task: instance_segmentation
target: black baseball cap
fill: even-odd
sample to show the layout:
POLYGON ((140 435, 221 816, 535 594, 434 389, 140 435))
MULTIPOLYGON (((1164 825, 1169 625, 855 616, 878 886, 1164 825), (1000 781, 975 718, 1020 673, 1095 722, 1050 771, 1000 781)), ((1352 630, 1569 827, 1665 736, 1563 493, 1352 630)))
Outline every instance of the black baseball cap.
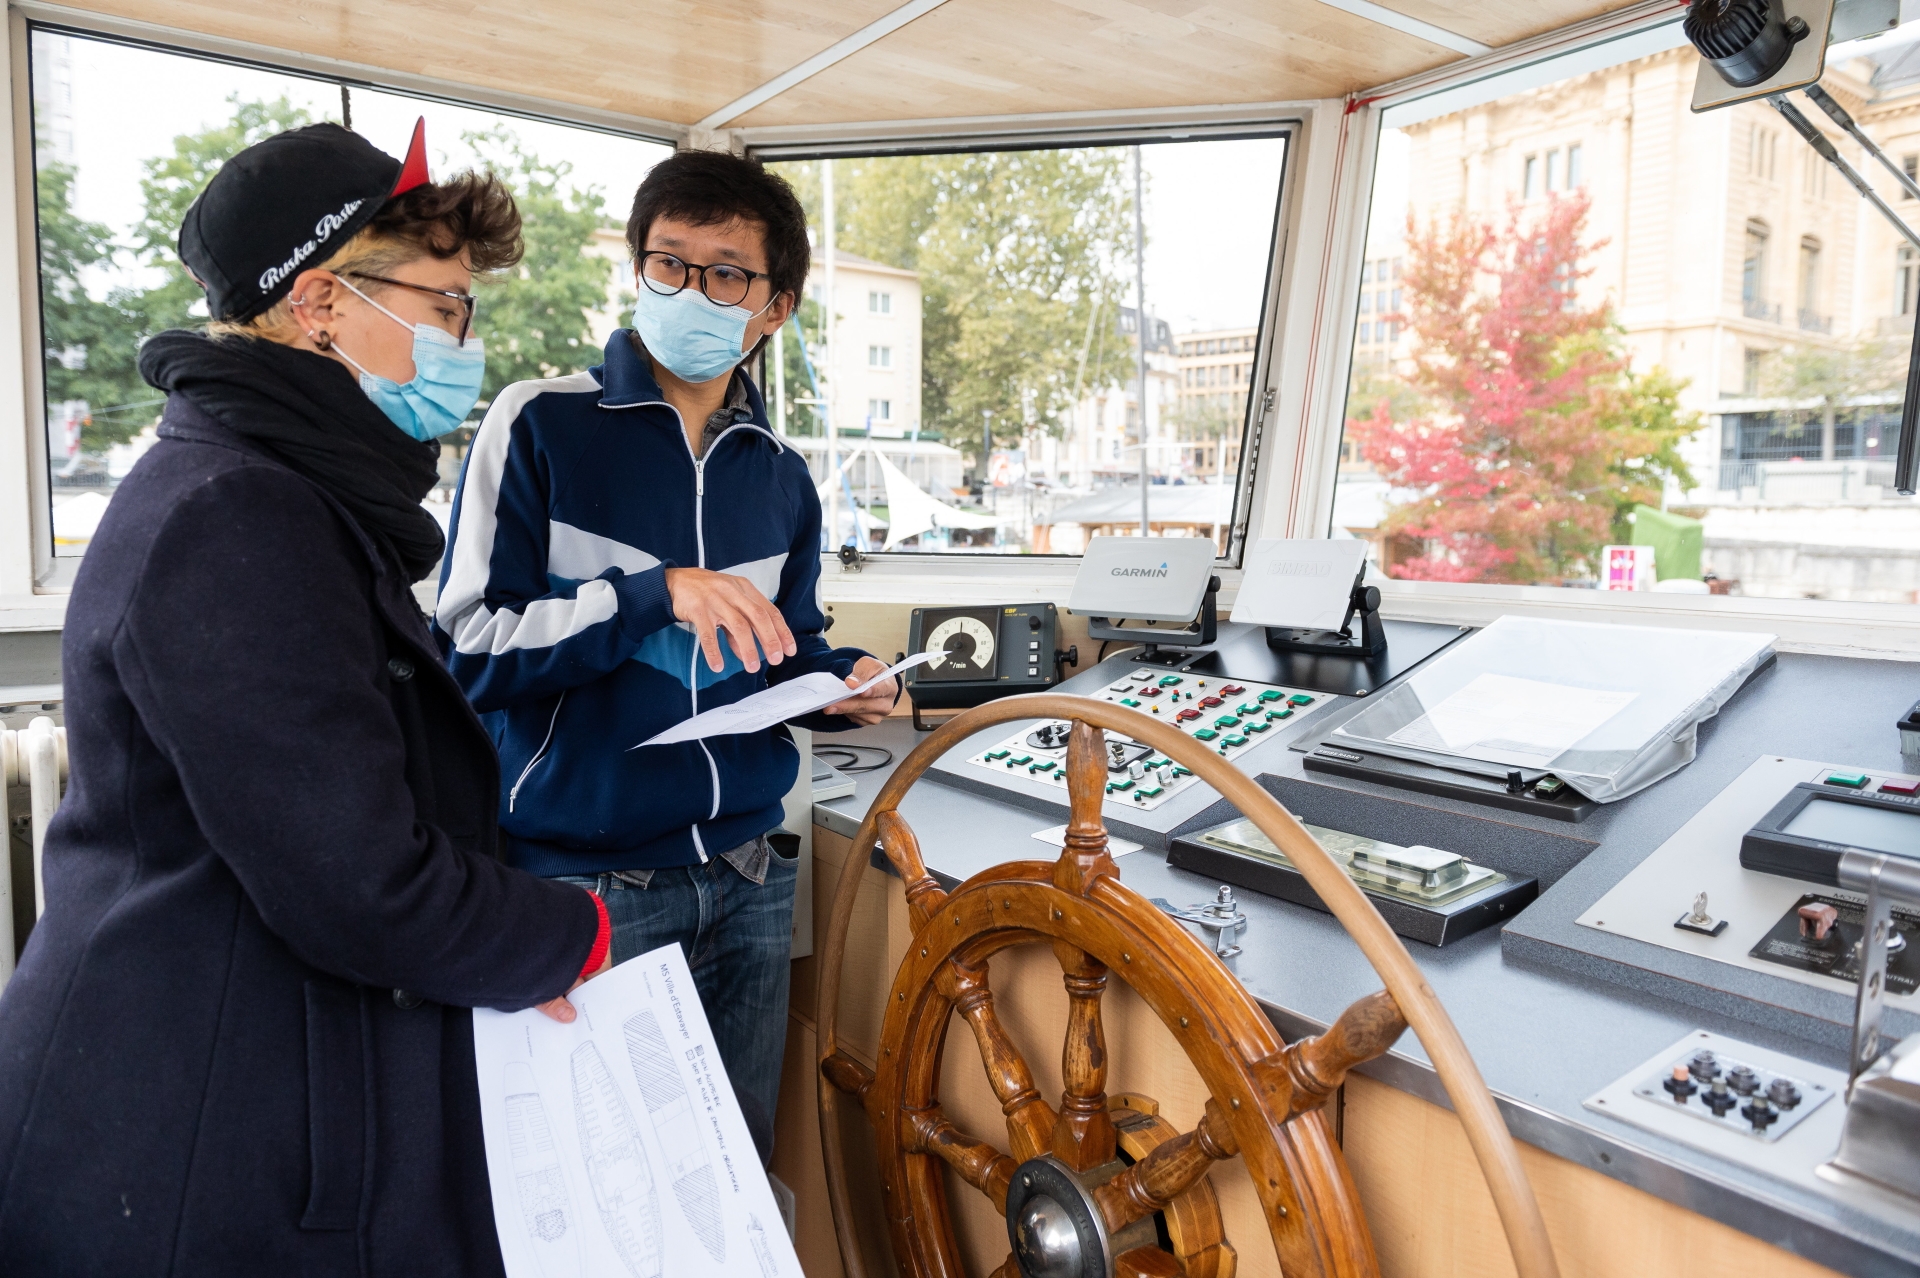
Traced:
POLYGON ((242 321, 258 315, 288 293, 298 272, 324 259, 371 221, 388 200, 429 182, 422 117, 416 124, 405 161, 395 160, 352 131, 327 122, 276 134, 240 152, 223 165, 185 213, 177 240, 180 259, 206 291, 210 313, 216 319, 242 321))

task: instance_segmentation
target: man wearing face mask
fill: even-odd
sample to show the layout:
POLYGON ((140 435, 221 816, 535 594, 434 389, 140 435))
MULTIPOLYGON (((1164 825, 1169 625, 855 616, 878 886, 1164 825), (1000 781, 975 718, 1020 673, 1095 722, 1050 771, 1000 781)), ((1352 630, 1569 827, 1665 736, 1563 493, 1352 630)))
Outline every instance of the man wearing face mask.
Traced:
POLYGON ((519 260, 521 223, 509 191, 490 175, 430 181, 420 129, 404 164, 336 125, 279 133, 228 160, 184 216, 178 252, 208 294, 210 331, 158 333, 140 349, 140 372, 168 396, 157 443, 118 488, 75 580, 62 641, 71 782, 44 846, 45 907, 0 1006, 0 1267, 13 1274, 190 1275, 499 1275, 468 1007, 536 1007, 571 1021, 568 990, 606 968, 611 925, 591 893, 502 864, 496 830, 498 764, 487 735, 442 664, 409 588, 440 560, 442 533, 420 501, 437 481, 437 443, 475 404, 484 358, 473 332, 472 276, 519 260))
MULTIPOLYGON (((864 651, 829 646, 818 599, 821 510, 805 460, 771 431, 759 392, 739 367, 791 313, 808 271, 805 215, 787 183, 749 159, 685 150, 655 166, 637 192, 626 232, 636 271, 634 328, 613 334, 601 365, 580 374, 510 386, 495 399, 475 439, 462 479, 434 626, 451 669, 487 720, 503 759, 500 821, 514 865, 599 891, 612 915, 615 961, 676 940, 686 952, 727 1068, 764 1159, 769 1156, 785 1025, 795 864, 767 844, 801 761, 784 729, 630 749, 673 724, 803 673, 828 670, 855 686, 885 667, 864 651)), ((798 723, 822 731, 875 722, 891 708, 899 690, 892 679, 798 723)))

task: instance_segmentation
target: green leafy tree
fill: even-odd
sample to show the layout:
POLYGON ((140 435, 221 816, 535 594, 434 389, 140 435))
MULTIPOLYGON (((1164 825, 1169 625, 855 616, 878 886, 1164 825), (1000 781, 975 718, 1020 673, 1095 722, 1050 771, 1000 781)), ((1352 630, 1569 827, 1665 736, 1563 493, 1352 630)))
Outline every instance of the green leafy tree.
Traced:
POLYGON ((90 295, 81 277, 90 267, 111 266, 118 252, 109 227, 79 218, 72 209, 73 168, 48 162, 36 174, 43 335, 46 351, 46 397, 49 407, 64 401, 85 400, 92 413, 82 431, 82 448, 94 452, 131 437, 150 417, 156 394, 144 384, 133 365, 139 337, 138 320, 125 309, 118 293, 102 301, 90 295))
POLYGON ((227 122, 195 133, 175 136, 172 153, 149 159, 142 164, 141 190, 144 210, 132 230, 133 249, 143 265, 160 273, 161 283, 127 299, 145 333, 201 325, 207 320, 203 292, 179 261, 176 244, 179 227, 189 206, 224 163, 238 152, 277 133, 313 123, 307 112, 281 97, 268 102, 245 100, 235 93, 228 98, 234 112, 227 122))
MULTIPOLYGON (((1122 381, 1133 363, 1130 343, 1088 340, 1096 326, 1112 323, 1128 292, 1123 269, 1132 249, 1131 189, 1124 148, 1086 148, 856 159, 836 162, 836 242, 845 251, 918 272, 922 291, 922 419, 926 430, 964 446, 980 439, 983 416, 991 411, 997 440, 1041 430, 1064 434, 1072 407, 1085 390, 1122 381)), ((781 165, 818 227, 823 210, 818 163, 781 165)))
MULTIPOLYGON (((513 188, 523 221, 526 254, 518 266, 497 276, 478 277, 479 327, 487 339, 487 374, 481 397, 487 401, 510 382, 556 376, 596 363, 589 312, 606 305, 612 273, 621 269, 591 251, 594 232, 608 223, 603 196, 597 188, 577 189, 567 183, 572 167, 564 162, 547 162, 529 153, 511 131, 498 127, 483 133, 466 133, 464 141, 513 188)), ((630 290, 620 294, 619 308, 627 311, 634 302, 630 290)))
POLYGON ((1821 426, 1821 460, 1834 459, 1838 418, 1854 399, 1896 391, 1905 375, 1908 353, 1904 339, 1897 341, 1865 335, 1837 347, 1788 347, 1769 356, 1761 381, 1768 394, 1797 401, 1816 400, 1821 426))

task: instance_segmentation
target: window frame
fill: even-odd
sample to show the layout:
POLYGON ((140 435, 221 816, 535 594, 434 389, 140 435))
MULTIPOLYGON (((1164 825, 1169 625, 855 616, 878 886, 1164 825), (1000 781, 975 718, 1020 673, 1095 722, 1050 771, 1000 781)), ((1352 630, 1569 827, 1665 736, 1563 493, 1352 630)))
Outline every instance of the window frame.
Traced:
MULTIPOLYGON (((1345 134, 1343 103, 1336 100, 1220 107, 1075 113, 839 125, 748 128, 731 131, 738 151, 766 162, 1014 150, 1271 137, 1286 138, 1255 352, 1256 374, 1249 384, 1227 552, 1215 562, 1236 587, 1245 546, 1260 537, 1303 534, 1270 532, 1273 496, 1260 473, 1265 433, 1283 392, 1272 366, 1284 322, 1306 323, 1289 315, 1287 252, 1303 238, 1299 227, 1302 154, 1313 132, 1345 134)), ((858 575, 867 587, 884 582, 900 591, 887 598, 929 602, 977 596, 952 594, 959 582, 976 582, 989 592, 978 599, 1010 598, 996 573, 1008 564, 1049 564, 1051 568, 1023 568, 1011 581, 1050 581, 1048 593, 1024 597, 1066 599, 1080 555, 933 555, 903 551, 862 552, 858 575)), ((824 555, 824 570, 831 579, 843 571, 836 556, 824 555)))
MULTIPOLYGON (((1508 614, 1645 625, 1773 632, 1784 650, 1913 660, 1920 655, 1920 605, 1734 596, 1688 596, 1483 583, 1452 583, 1386 579, 1379 581, 1387 616, 1476 627, 1508 614)), ((1314 412, 1314 432, 1333 438, 1329 456, 1336 458, 1344 426, 1346 375, 1352 358, 1359 280, 1383 112, 1397 105, 1593 49, 1681 20, 1683 13, 1665 0, 1645 0, 1639 4, 1353 96, 1356 152, 1328 208, 1314 213, 1357 228, 1344 259, 1330 272, 1325 286, 1336 292, 1341 310, 1329 319, 1345 350, 1337 399, 1314 412)), ((1332 529, 1333 485, 1320 488, 1316 534, 1326 536, 1332 529)))
POLYGON ((10 180, 12 200, 0 200, 0 241, 13 240, 15 253, 0 253, 0 403, 20 405, 20 412, 0 412, 0 630, 56 629, 62 625, 73 578, 84 557, 54 555, 45 398, 32 109, 32 35, 38 31, 124 45, 220 65, 238 66, 356 90, 376 91, 672 146, 686 145, 689 126, 300 53, 103 14, 84 13, 35 0, 10 4, 2 40, 9 77, 10 128, 0 135, 0 165, 10 180))

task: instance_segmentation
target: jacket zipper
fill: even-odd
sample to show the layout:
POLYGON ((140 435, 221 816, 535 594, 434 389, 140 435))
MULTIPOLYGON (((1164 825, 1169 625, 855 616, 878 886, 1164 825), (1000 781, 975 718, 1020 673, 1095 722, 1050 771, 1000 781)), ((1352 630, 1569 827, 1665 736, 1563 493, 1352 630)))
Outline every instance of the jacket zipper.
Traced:
MULTIPOLYGON (((704 466, 727 436, 739 429, 760 430, 756 425, 739 423, 721 432, 707 449, 704 456, 696 456, 686 434, 684 420, 673 406, 668 404, 680 428, 680 436, 693 463, 696 477, 696 501, 695 520, 698 567, 706 569, 706 555, 704 539, 704 466)), ((717 819, 721 805, 721 782, 716 763, 703 739, 697 742, 709 765, 712 800, 708 820, 717 819)), ((689 675, 691 710, 696 716, 699 712, 698 691, 698 671, 702 653, 696 643, 692 654, 689 675)), ((696 851, 703 864, 709 859, 695 823, 692 832, 696 851)))

